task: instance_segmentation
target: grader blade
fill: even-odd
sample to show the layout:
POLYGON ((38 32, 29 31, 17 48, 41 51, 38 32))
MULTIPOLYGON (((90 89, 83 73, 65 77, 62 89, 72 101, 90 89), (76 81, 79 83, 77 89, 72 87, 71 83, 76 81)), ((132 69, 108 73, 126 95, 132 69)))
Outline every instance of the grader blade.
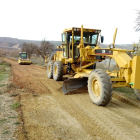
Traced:
POLYGON ((87 80, 89 79, 85 78, 71 78, 69 79, 64 81, 62 87, 63 94, 66 94, 64 95, 69 94, 75 93, 74 92, 74 91, 79 89, 80 88, 85 86, 86 84, 87 86, 87 80))

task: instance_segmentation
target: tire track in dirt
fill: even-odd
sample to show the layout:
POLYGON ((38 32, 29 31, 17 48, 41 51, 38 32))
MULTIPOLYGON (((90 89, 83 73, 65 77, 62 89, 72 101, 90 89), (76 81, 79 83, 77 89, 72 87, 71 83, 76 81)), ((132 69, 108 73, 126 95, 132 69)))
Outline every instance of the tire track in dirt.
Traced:
MULTIPOLYGON (((119 114, 120 114, 121 117, 124 112, 126 116, 130 116, 130 112, 127 110, 131 108, 131 114, 135 114, 135 118, 138 119, 139 119, 139 116, 140 108, 138 108, 134 106, 133 107, 133 103, 132 106, 129 104, 128 104, 125 102, 118 101, 117 99, 113 98, 110 104, 104 108, 105 111, 108 107, 110 112, 110 108, 112 112, 113 110, 117 112, 116 115, 119 114), (118 110, 119 108, 119 110, 120 111, 116 110, 116 106, 118 110)), ((78 94, 78 98, 80 99, 84 99, 81 101, 88 101, 85 103, 89 103, 90 101, 88 97, 86 95, 86 97, 82 95, 78 94)), ((95 107, 93 109, 97 107, 95 105, 95 107)), ((140 124, 139 121, 138 123, 140 124)), ((99 107, 98 109, 100 109, 99 107)))
MULTIPOLYGON (((98 137, 97 136, 102 139, 114 139, 109 136, 111 135, 107 135, 109 134, 101 128, 100 125, 97 124, 96 120, 97 118, 95 117, 94 119, 88 114, 87 113, 85 110, 86 109, 81 108, 81 107, 71 100, 70 95, 66 96, 62 95, 62 92, 59 91, 59 88, 58 90, 54 88, 54 86, 50 87, 49 87, 52 92, 53 97, 57 100, 62 107, 63 108, 72 116, 77 119, 80 124, 82 124, 83 128, 89 133, 90 133, 91 136, 96 137, 94 136, 98 137)), ((57 86, 57 83, 54 84, 57 86)))
POLYGON ((13 75, 13 80, 16 84, 20 86, 20 88, 25 88, 34 93, 47 94, 51 94, 51 93, 46 87, 44 84, 40 83, 41 82, 37 80, 39 79, 33 77, 33 76, 27 73, 24 69, 25 68, 19 67, 18 68, 15 64, 13 67, 12 65, 13 75), (22 75, 24 72, 24 76, 22 75))
POLYGON ((120 101, 133 106, 140 109, 140 101, 128 98, 129 97, 125 97, 122 95, 116 93, 118 92, 114 92, 113 94, 113 98, 116 98, 117 100, 121 100, 120 101))
MULTIPOLYGON (((81 103, 78 105, 82 107, 84 106, 85 108, 85 104, 86 102, 86 108, 89 114, 90 113, 92 114, 90 114, 93 118, 94 114, 99 120, 102 120, 102 127, 107 126, 110 128, 109 132, 108 133, 113 136, 114 136, 115 131, 117 134, 118 132, 117 139, 127 139, 128 137, 132 139, 138 139, 139 135, 140 128, 139 130, 136 126, 140 124, 138 120, 136 118, 135 121, 137 120, 137 123, 133 123, 135 122, 132 120, 132 116, 126 114, 130 112, 128 111, 124 116, 118 109, 110 107, 112 106, 112 103, 111 103, 106 107, 102 107, 92 106, 89 101, 89 99, 87 103, 86 101, 88 99, 81 96, 82 98, 74 96, 76 97, 73 98, 77 104, 77 99, 78 98, 81 100, 81 103), (135 126, 136 131, 137 135, 132 135, 133 133, 133 131, 131 135, 131 129, 135 126), (129 116, 130 116, 131 119, 128 121, 129 116), (92 113, 90 112, 93 112, 93 115, 92 113), (85 101, 84 103, 84 99, 85 101)), ((124 111, 124 108, 120 108, 120 109, 124 111)), ((113 101, 114 103, 114 100, 113 101)))
POLYGON ((25 118, 26 131, 30 133, 28 136, 29 139, 47 139, 51 140, 56 139, 71 139, 78 140, 76 139, 86 140, 90 140, 95 139, 91 137, 81 129, 81 127, 77 122, 77 121, 64 111, 63 111, 59 105, 59 103, 50 96, 42 95, 35 98, 34 98, 30 95, 32 94, 28 95, 28 99, 26 96, 22 96, 22 102, 24 109, 23 108, 26 120, 25 118), (36 136, 32 135, 35 133, 36 136), (32 106, 30 105, 31 103, 32 105, 32 106))
MULTIPOLYGON (((72 103, 72 100, 75 100, 75 104, 77 104, 77 108, 83 112, 85 113, 83 114, 88 114, 88 118, 89 117, 97 123, 94 125, 101 126, 101 128, 106 129, 107 133, 108 133, 114 137, 114 132, 116 131, 117 134, 116 139, 127 139, 128 137, 128 136, 133 139, 138 139, 137 135, 139 136, 139 132, 136 136, 133 136, 131 133, 131 129, 134 125, 132 124, 135 122, 128 122, 127 117, 128 115, 129 117, 129 112, 125 111, 122 107, 122 110, 120 107, 121 112, 117 111, 118 109, 116 110, 116 114, 112 117, 111 117, 108 115, 106 115, 111 113, 111 111, 107 112, 104 107, 100 107, 103 108, 104 109, 98 109, 101 108, 94 105, 94 107, 93 108, 93 104, 91 104, 89 100, 86 102, 85 103, 85 98, 82 99, 81 103, 79 103, 79 98, 76 98, 76 96, 71 95, 67 95, 72 99, 71 101, 72 103), (123 118, 123 112, 127 112, 125 118, 123 118), (101 112, 105 112, 104 113, 103 115, 108 117, 103 117, 101 112), (118 117, 118 119, 112 119, 116 117, 117 115, 118 117), (129 129, 129 133, 123 133, 126 131, 127 132, 129 129), (87 109, 89 110, 89 112, 84 111, 87 109), (113 127, 114 123, 116 126, 115 125, 113 130, 113 127), (110 124, 110 128, 108 128, 109 124, 110 124), (111 123, 111 120, 115 120, 113 121, 111 123), (88 106, 85 104, 89 104, 88 106), (116 128, 117 125, 117 130, 116 128), (106 127, 104 126, 108 126, 106 127), (90 110, 89 109, 90 107, 90 110)), ((140 129, 136 129, 137 133, 139 130, 140 129)), ((62 93, 60 93, 61 95, 59 96, 63 96, 62 93)), ((86 97, 89 99, 89 98, 87 95, 86 97)), ((139 124, 138 122, 137 124, 139 124)))

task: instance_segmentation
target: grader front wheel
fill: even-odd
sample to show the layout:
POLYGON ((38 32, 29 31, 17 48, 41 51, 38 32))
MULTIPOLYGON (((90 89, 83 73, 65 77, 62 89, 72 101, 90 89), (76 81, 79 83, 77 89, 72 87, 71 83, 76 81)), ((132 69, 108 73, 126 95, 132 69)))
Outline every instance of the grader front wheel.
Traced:
POLYGON ((110 78, 106 72, 100 69, 95 69, 97 70, 92 71, 89 76, 88 81, 88 89, 89 95, 94 104, 95 104, 99 106, 103 106, 107 105, 110 101, 112 96, 112 81, 111 83, 110 78))
POLYGON ((63 76, 63 63, 60 61, 55 61, 53 67, 53 78, 55 81, 59 81, 62 80, 63 76))

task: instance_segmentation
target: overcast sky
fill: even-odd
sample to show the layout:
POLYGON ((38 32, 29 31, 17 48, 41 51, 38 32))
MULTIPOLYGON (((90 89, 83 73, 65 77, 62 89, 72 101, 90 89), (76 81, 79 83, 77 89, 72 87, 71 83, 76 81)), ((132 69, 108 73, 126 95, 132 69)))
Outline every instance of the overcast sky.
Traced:
POLYGON ((112 43, 114 34, 115 28, 118 28, 118 31, 116 39, 116 44, 128 44, 139 41, 140 36, 140 32, 135 32, 134 28, 137 15, 136 14, 136 10, 140 10, 140 0, 0 0, 0 37, 10 37, 22 39, 35 40, 42 40, 45 38, 50 41, 53 40, 61 40, 61 34, 64 29, 72 27, 81 27, 82 23, 85 28, 101 29, 104 37, 104 44, 108 44, 112 43))

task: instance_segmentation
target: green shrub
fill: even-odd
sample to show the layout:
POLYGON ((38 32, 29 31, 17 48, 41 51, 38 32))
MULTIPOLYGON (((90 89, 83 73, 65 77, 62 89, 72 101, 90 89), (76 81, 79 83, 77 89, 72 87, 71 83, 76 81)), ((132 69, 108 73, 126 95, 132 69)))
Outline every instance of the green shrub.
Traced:
POLYGON ((19 125, 20 123, 21 122, 16 122, 13 124, 19 125))
POLYGON ((22 105, 18 102, 16 103, 14 103, 11 107, 12 109, 16 109, 20 107, 22 105))
POLYGON ((121 87, 119 88, 113 88, 114 91, 122 92, 123 93, 134 93, 134 90, 131 88, 125 87, 121 87))
POLYGON ((5 122, 7 120, 5 119, 1 119, 0 122, 1 123, 5 122))

